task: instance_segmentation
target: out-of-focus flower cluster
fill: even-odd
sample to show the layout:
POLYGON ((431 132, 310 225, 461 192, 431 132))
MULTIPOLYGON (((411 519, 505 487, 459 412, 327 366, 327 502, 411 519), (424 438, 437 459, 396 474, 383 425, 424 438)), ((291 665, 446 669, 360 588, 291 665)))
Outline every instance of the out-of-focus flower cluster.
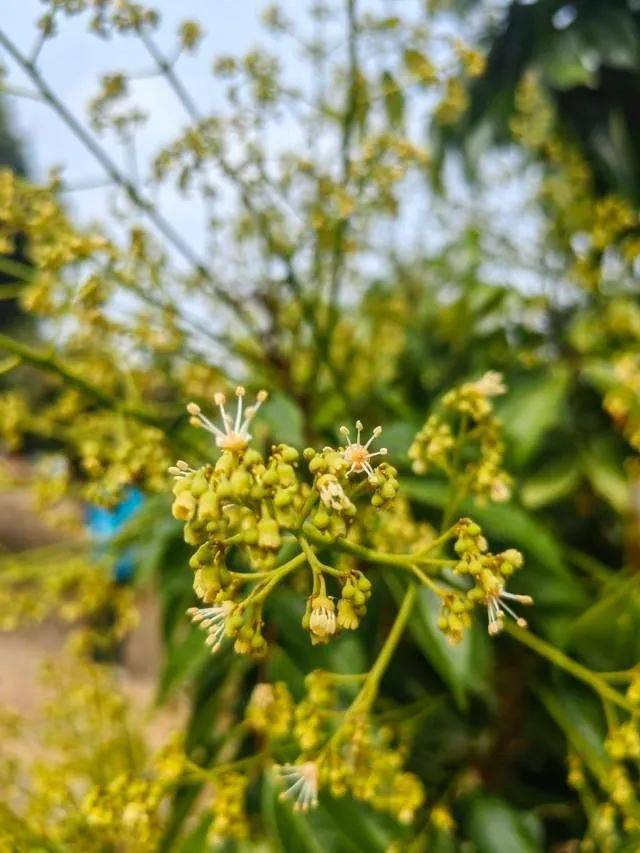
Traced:
POLYGON ((433 469, 439 469, 462 491, 468 491, 478 497, 500 502, 508 500, 511 492, 511 480, 502 467, 504 451, 501 425, 493 410, 492 398, 506 392, 501 375, 495 372, 488 372, 479 380, 467 383, 445 394, 441 402, 440 411, 430 415, 409 449, 409 454, 415 473, 424 474, 433 469))
POLYGON ((178 740, 172 740, 155 756, 149 756, 141 733, 132 725, 129 706, 109 669, 80 658, 66 658, 63 667, 58 660, 44 671, 44 681, 54 697, 42 709, 42 719, 29 722, 30 753, 13 749, 21 728, 19 718, 5 713, 2 720, 3 749, 0 767, 0 788, 2 795, 0 843, 6 850, 33 850, 52 846, 71 851, 101 851, 107 843, 124 851, 151 851, 156 849, 166 822, 168 799, 184 769, 184 756, 178 740))
POLYGON ((5 554, 0 560, 0 631, 9 631, 37 623, 51 616, 55 616, 74 626, 73 643, 78 648, 98 650, 110 647, 122 640, 137 622, 132 589, 115 583, 110 576, 109 566, 97 563, 85 544, 74 547, 64 543, 56 545, 24 551, 17 555, 5 554), (107 614, 109 625, 108 636, 100 627, 107 614))
POLYGON ((599 767, 589 766, 576 754, 569 755, 568 784, 582 796, 592 798, 593 806, 590 812, 587 836, 584 842, 587 850, 600 850, 611 853, 619 849, 626 839, 636 839, 640 834, 640 802, 636 774, 640 753, 640 674, 637 670, 631 675, 626 692, 626 698, 634 710, 628 720, 611 726, 605 744, 606 761, 599 767))

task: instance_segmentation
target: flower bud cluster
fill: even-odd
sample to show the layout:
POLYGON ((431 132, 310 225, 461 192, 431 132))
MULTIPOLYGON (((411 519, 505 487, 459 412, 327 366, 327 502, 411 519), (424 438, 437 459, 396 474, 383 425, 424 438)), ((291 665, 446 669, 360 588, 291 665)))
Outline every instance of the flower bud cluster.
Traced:
POLYGON ((245 774, 233 771, 227 771, 218 775, 214 785, 214 794, 211 806, 212 819, 208 832, 208 841, 212 844, 217 844, 226 839, 244 840, 248 837, 249 823, 248 816, 246 812, 246 792, 249 780, 245 774))
POLYGON ((385 508, 385 513, 367 510, 359 517, 362 523, 358 525, 358 533, 362 533, 362 537, 376 549, 389 553, 397 553, 418 552, 427 550, 435 537, 435 533, 431 525, 423 521, 416 521, 413 516, 409 501, 400 494, 391 505, 385 508))
MULTIPOLYGON (((293 448, 280 444, 273 449, 266 465, 258 451, 249 448, 240 452, 224 451, 214 466, 207 465, 195 472, 182 462, 170 470, 176 478, 173 489, 175 498, 172 509, 175 518, 185 522, 185 541, 200 547, 191 566, 196 569, 212 568, 221 561, 221 554, 231 538, 256 570, 269 570, 275 566, 278 552, 282 544, 282 527, 292 523, 306 493, 306 487, 300 483, 295 468, 298 452, 293 448)), ((225 575, 220 573, 220 584, 224 586, 225 575)))
POLYGON ((80 805, 80 812, 91 827, 101 831, 104 843, 116 847, 128 844, 131 838, 136 838, 136 843, 141 851, 150 851, 156 848, 159 837, 159 822, 157 818, 157 812, 165 793, 163 786, 155 781, 138 778, 127 774, 120 774, 105 786, 98 786, 89 791, 80 805))
POLYGON ((478 497, 498 502, 507 500, 510 495, 510 478, 502 469, 504 449, 501 424, 493 413, 492 397, 502 394, 506 390, 500 374, 491 371, 475 382, 468 382, 444 395, 438 412, 432 413, 408 450, 415 473, 424 474, 434 468, 441 470, 449 478, 462 481, 467 490, 478 497))
POLYGON ((473 584, 464 591, 456 590, 442 592, 443 604, 438 625, 452 643, 459 643, 465 631, 471 624, 471 612, 479 604, 487 607, 489 633, 494 636, 503 629, 505 612, 512 616, 519 627, 526 627, 526 621, 514 613, 507 602, 512 601, 527 605, 534 603, 530 596, 513 594, 505 591, 506 582, 513 572, 523 566, 523 556, 515 549, 509 549, 499 554, 489 553, 487 541, 478 525, 470 519, 462 518, 456 526, 454 548, 459 559, 453 569, 455 574, 469 579, 473 584))
POLYGON ((617 726, 609 732, 609 736, 605 742, 605 748, 610 757, 617 761, 623 761, 627 760, 636 761, 640 761, 640 730, 637 717, 617 726))
POLYGON ((293 712, 294 706, 292 697, 284 681, 272 683, 258 683, 254 688, 249 701, 245 710, 245 719, 253 731, 268 738, 281 738, 289 734, 293 720, 293 712))
POLYGON ((417 776, 402 769, 407 755, 404 750, 391 746, 392 736, 390 730, 375 728, 367 716, 358 716, 346 722, 341 730, 339 739, 331 744, 320 769, 320 779, 334 797, 348 794, 380 811, 388 812, 402 823, 411 823, 417 811, 424 803, 425 793, 421 782, 417 776))
POLYGON ((338 699, 335 683, 331 678, 330 674, 319 669, 308 674, 305 679, 306 694, 304 699, 296 706, 294 716, 295 720, 294 733, 304 753, 314 751, 325 741, 329 734, 329 723, 331 715, 337 705, 338 699))
POLYGON ((343 584, 337 610, 337 628, 345 630, 356 630, 361 620, 366 613, 366 604, 371 596, 371 582, 362 572, 355 570, 348 574, 343 584))

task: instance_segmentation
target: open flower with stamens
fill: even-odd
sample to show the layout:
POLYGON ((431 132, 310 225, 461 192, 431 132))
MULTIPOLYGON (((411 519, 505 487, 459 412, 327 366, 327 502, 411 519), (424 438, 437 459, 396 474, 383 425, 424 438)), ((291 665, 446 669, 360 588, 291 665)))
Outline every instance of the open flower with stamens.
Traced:
POLYGON ((195 469, 192 469, 187 463, 182 460, 178 460, 175 466, 170 466, 167 471, 176 479, 183 479, 188 475, 196 473, 195 469))
POLYGON ((505 599, 514 601, 524 605, 532 605, 534 602, 532 597, 528 595, 520 595, 507 592, 502 589, 494 595, 489 595, 486 601, 488 612, 488 633, 493 636, 501 632, 504 626, 504 614, 505 612, 513 618, 518 626, 522 628, 527 628, 527 621, 515 613, 505 601, 505 599))
POLYGON ((295 799, 293 806, 294 810, 306 812, 311 808, 315 808, 318 803, 318 766, 313 762, 309 761, 299 765, 286 764, 276 767, 283 782, 287 787, 280 795, 280 799, 295 799))
POLYGON ((211 652, 214 653, 219 649, 225 636, 227 619, 234 607, 233 602, 229 601, 225 601, 221 605, 205 608, 193 607, 186 611, 193 623, 198 625, 201 629, 207 631, 206 645, 211 646, 211 652))
POLYGON ((361 444, 361 435, 363 428, 362 422, 359 419, 356 423, 356 441, 352 443, 349 429, 345 426, 340 427, 340 432, 344 435, 347 440, 348 444, 342 451, 342 455, 344 459, 350 466, 347 474, 364 472, 371 478, 374 472, 370 460, 378 456, 385 456, 388 452, 386 448, 382 448, 376 452, 370 452, 369 448, 372 443, 382 432, 382 427, 378 426, 374 428, 371 435, 366 444, 361 444))
POLYGON ((249 431, 249 426, 261 405, 267 399, 268 393, 264 390, 258 391, 255 404, 243 410, 243 402, 245 394, 245 390, 242 386, 238 386, 235 391, 237 402, 235 418, 225 410, 226 400, 225 395, 219 392, 214 395, 214 400, 220 411, 222 420, 222 428, 218 427, 202 413, 200 406, 192 402, 188 404, 187 409, 191 417, 190 422, 193 426, 203 428, 214 435, 218 447, 233 453, 239 453, 245 450, 251 439, 249 431))

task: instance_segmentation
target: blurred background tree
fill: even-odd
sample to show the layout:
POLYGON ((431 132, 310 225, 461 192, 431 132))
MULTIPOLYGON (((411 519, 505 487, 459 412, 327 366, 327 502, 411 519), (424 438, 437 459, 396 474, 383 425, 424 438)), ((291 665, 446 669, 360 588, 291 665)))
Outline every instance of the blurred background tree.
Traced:
MULTIPOLYGON (((597 193, 617 192, 635 204, 640 200, 640 116, 637 106, 640 95, 640 11, 635 0, 581 0, 574 2, 559 0, 536 0, 527 3, 515 2, 509 3, 483 35, 488 48, 486 71, 471 87, 469 108, 457 127, 445 137, 467 148, 472 160, 478 145, 492 141, 503 144, 511 141, 511 121, 516 111, 516 92, 527 73, 536 72, 562 123, 563 132, 575 145, 591 168, 597 193)), ((459 9, 483 5, 475 0, 461 0, 459 9)))
MULTIPOLYGON (((11 328, 19 334, 27 326, 32 327, 31 318, 21 309, 19 301, 19 292, 21 288, 21 278, 24 271, 21 266, 17 267, 13 264, 23 265, 25 261, 25 251, 21 241, 18 237, 15 253, 0 256, 0 328, 5 329, 11 328)), ((26 165, 21 144, 12 132, 6 107, 4 100, 0 99, 0 168, 5 167, 19 175, 26 176, 26 165)))

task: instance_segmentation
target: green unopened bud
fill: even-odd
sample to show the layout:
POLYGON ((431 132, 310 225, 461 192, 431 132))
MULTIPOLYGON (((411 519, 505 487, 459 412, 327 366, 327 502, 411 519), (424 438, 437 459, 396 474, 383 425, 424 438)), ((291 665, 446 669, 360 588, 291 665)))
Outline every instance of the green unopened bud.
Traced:
POLYGON ((281 545, 281 538, 278 523, 273 519, 269 517, 264 517, 257 523, 258 545, 262 548, 277 550, 281 545))
POLYGON ((195 513, 197 505, 195 497, 191 493, 185 491, 178 495, 174 501, 172 507, 172 514, 177 520, 184 521, 188 521, 192 519, 195 513))

